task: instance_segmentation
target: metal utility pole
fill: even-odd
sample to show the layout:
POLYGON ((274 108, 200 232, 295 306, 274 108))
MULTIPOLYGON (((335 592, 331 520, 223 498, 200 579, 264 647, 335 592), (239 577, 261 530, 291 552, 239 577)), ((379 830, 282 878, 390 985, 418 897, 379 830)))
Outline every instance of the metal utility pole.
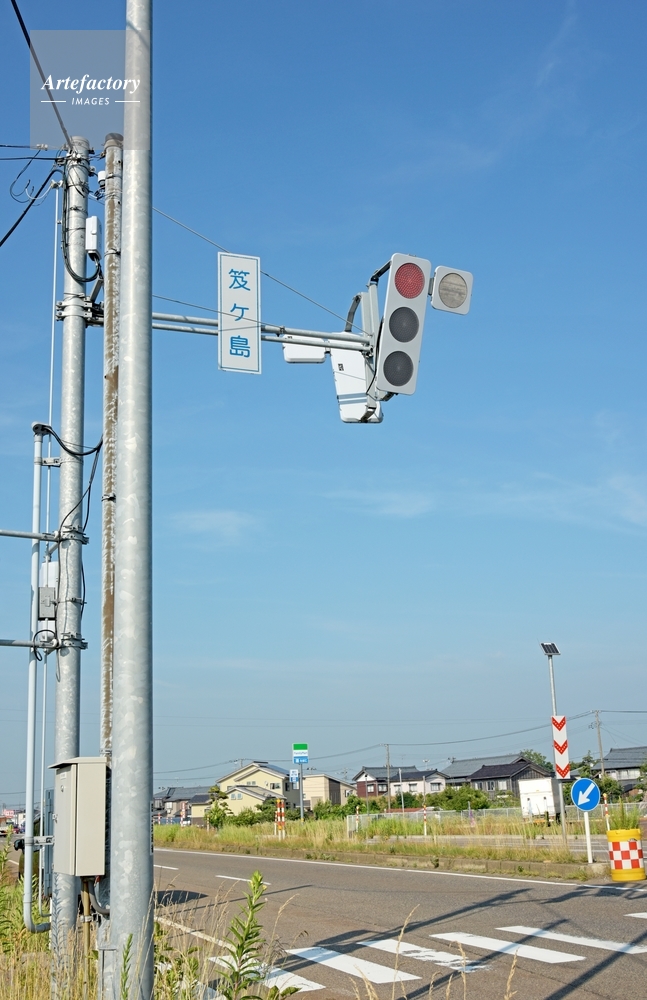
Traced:
POLYGON ((299 765, 299 780, 300 802, 300 820, 303 824, 304 820, 304 806, 303 783, 303 765, 301 762, 299 765))
MULTIPOLYGON (((23 918, 25 926, 30 932, 43 932, 51 928, 49 923, 34 925, 32 914, 34 842, 34 786, 36 726, 37 678, 37 649, 33 645, 29 653, 26 779, 23 897, 23 918)), ((40 543, 41 519, 41 482, 43 429, 41 424, 34 424, 34 471, 32 517, 31 588, 30 639, 33 644, 37 638, 39 602, 40 543)), ((43 836, 43 810, 41 805, 38 835, 43 836)), ((43 703, 43 714, 45 714, 45 703, 43 703)))
POLYGON ((152 167, 150 135, 151 111, 151 0, 126 0, 126 77, 139 80, 139 103, 125 104, 119 352, 119 412, 116 454, 115 574, 110 878, 111 882, 110 932, 114 974, 123 967, 125 949, 129 947, 131 959, 126 992, 130 1000, 150 1000, 153 989, 153 867, 151 813, 152 797, 152 572, 151 559, 152 500, 151 407, 152 341, 151 318, 152 167))
MULTIPOLYGON (((560 811, 562 835, 566 846, 568 846, 567 822, 565 808, 563 785, 562 781, 558 780, 560 811)), ((557 715, 555 687, 553 665, 553 654, 547 653, 551 691, 552 707, 552 711, 553 717, 557 715)))
POLYGON ((119 346, 119 299, 121 260, 121 227, 123 152, 123 136, 111 132, 105 139, 105 176, 104 193, 105 215, 104 288, 104 381, 103 404, 103 483, 102 506, 102 598, 101 641, 101 727, 100 754, 110 758, 112 747, 112 690, 114 623, 114 536, 116 489, 116 439, 118 396, 119 346))
POLYGON ((596 721, 595 723, 597 730, 597 735, 599 751, 601 773, 601 777, 605 778, 605 770, 603 754, 603 748, 601 734, 601 729, 599 717, 599 709, 594 711, 596 721))
MULTIPOLYGON (((88 194, 89 144, 86 138, 74 137, 66 158, 63 198, 62 237, 65 269, 64 277, 60 436, 67 447, 60 450, 59 523, 61 537, 59 547, 59 580, 56 627, 59 644, 57 655, 54 763, 79 756, 80 691, 81 650, 84 646, 81 629, 83 606, 82 547, 84 539, 82 516, 85 364, 85 337, 86 325, 84 304, 86 267, 85 228, 88 194)), ((68 934, 75 929, 77 912, 78 878, 55 873, 53 881, 52 914, 52 946, 61 955, 66 955, 68 934)))

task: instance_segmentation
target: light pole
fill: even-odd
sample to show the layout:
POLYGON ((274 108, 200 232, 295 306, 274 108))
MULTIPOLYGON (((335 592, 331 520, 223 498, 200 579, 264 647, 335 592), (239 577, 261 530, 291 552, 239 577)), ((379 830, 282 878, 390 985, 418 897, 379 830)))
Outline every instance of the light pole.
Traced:
MULTIPOLYGON (((552 711, 553 717, 557 715, 555 687, 553 665, 553 656, 557 656, 561 655, 559 650, 555 643, 549 642, 541 642, 541 648, 548 659, 552 706, 552 711)), ((558 783, 562 834, 566 847, 568 843, 567 836, 567 827, 564 798, 563 785, 558 777, 558 783)))

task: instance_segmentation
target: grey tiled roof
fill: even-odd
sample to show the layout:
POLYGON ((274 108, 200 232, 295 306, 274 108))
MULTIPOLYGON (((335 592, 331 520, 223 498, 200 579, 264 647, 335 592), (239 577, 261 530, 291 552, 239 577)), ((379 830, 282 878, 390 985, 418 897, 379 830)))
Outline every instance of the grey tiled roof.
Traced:
POLYGON ((605 769, 617 769, 638 768, 647 758, 647 746, 638 746, 640 747, 620 748, 611 748, 604 758, 605 769))
POLYGON ((468 778, 481 768, 485 766, 508 766, 519 760, 523 756, 519 753, 513 754, 462 759, 457 759, 453 760, 447 765, 442 767, 442 773, 451 779, 468 778))

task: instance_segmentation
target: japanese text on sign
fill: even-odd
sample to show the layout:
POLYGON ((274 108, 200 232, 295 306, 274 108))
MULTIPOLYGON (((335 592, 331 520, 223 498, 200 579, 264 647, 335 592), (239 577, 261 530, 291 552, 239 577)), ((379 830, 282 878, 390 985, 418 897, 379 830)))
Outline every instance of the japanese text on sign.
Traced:
POLYGON ((260 258, 218 253, 219 342, 218 347, 218 362, 221 369, 261 374, 260 269, 260 258))

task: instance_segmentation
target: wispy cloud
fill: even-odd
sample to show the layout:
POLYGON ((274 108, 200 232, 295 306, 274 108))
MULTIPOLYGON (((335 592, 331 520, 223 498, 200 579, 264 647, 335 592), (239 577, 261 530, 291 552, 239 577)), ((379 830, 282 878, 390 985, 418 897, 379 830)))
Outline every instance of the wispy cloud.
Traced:
POLYGON ((599 126, 583 112, 580 97, 582 83, 600 63, 600 54, 590 49, 578 30, 579 25, 577 5, 573 0, 568 0, 563 16, 552 37, 523 71, 500 82, 499 86, 492 89, 474 109, 473 114, 458 121, 437 122, 423 141, 423 150, 407 148, 407 155, 394 173, 399 178, 415 179, 440 173, 471 173, 489 169, 522 145, 555 128, 568 134, 581 135, 599 126))
POLYGON ((594 482, 579 482, 544 473, 536 473, 524 479, 502 482, 494 487, 474 480, 436 485, 428 491, 373 492, 348 490, 328 494, 328 499, 351 506, 371 516, 406 519, 419 517, 430 513, 468 517, 484 516, 565 522, 602 530, 624 530, 647 527, 647 477, 624 474, 612 475, 594 482))
POLYGON ((241 543, 251 530, 256 528, 258 524, 257 518, 245 512, 223 509, 214 509, 210 510, 193 511, 176 514, 173 519, 178 530, 195 535, 203 535, 208 540, 230 545, 241 543))
POLYGON ((409 518, 416 517, 429 511, 432 505, 431 497, 427 494, 417 491, 369 491, 357 491, 349 490, 335 492, 327 495, 331 499, 338 500, 344 502, 348 505, 372 514, 402 518, 409 518))

